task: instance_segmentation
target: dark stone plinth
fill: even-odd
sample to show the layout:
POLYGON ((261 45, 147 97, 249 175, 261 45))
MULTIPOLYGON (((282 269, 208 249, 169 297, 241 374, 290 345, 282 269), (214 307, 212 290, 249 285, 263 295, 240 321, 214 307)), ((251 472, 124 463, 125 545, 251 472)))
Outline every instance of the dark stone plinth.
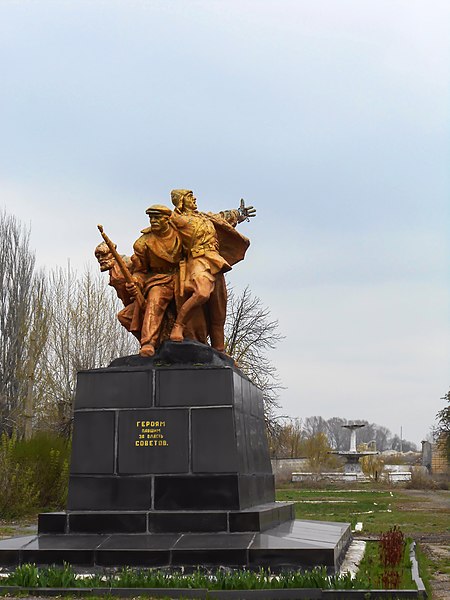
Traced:
POLYGON ((277 503, 266 435, 262 394, 235 366, 230 358, 196 342, 165 343, 154 358, 135 356, 116 359, 108 368, 79 372, 74 412, 73 446, 67 512, 39 514, 38 536, 0 541, 0 564, 9 566, 29 562, 40 564, 60 564, 67 562, 81 566, 219 566, 280 569, 325 565, 331 572, 336 570, 351 539, 349 524, 294 521, 294 503, 277 503))
POLYGON ((68 511, 153 511, 242 510, 249 507, 274 501, 274 484, 265 429, 262 394, 234 365, 230 358, 202 344, 187 341, 183 343, 165 342, 154 358, 135 356, 115 360, 108 368, 79 372, 74 411, 73 449, 70 474, 68 511))
POLYGON ((113 408, 135 408, 148 407, 153 391, 152 370, 132 371, 99 369, 95 377, 89 377, 80 376, 77 383, 76 404, 76 409, 113 408))
POLYGON ((115 415, 113 411, 91 411, 77 411, 74 416, 74 422, 73 426, 76 433, 73 438, 72 450, 71 471, 72 474, 113 474, 115 469, 114 444, 115 430, 115 415))
POLYGON ((318 565, 339 565, 351 540, 351 530, 349 524, 341 523, 296 520, 291 522, 280 525, 257 536, 249 551, 249 564, 252 568, 261 567, 274 569, 281 568, 290 568, 299 563, 302 567, 311 568, 318 565))
POLYGON ((295 507, 294 503, 289 503, 279 502, 267 505, 258 510, 258 507, 253 507, 242 511, 229 513, 229 530, 232 532, 254 531, 261 532, 283 523, 292 521, 295 517, 295 507))
POLYGON ((182 409, 165 410, 152 408, 146 410, 118 411, 118 424, 117 471, 118 475, 181 473, 189 473, 189 411, 182 409), (137 428, 136 423, 149 423, 154 425, 137 428), (137 434, 136 430, 155 432, 151 433, 137 434), (161 428, 161 423, 168 424, 161 428), (137 439, 142 437, 151 439, 137 439), (144 446, 148 443, 153 446, 144 446))
POLYGON ((0 564, 10 566, 31 562, 41 565, 69 563, 83 567, 129 565, 163 567, 184 565, 213 567, 224 566, 255 569, 268 566, 275 572, 282 569, 310 568, 316 566, 325 566, 329 572, 336 572, 351 540, 350 524, 328 523, 296 520, 269 529, 264 532, 173 533, 131 534, 52 534, 0 540, 0 564))
POLYGON ((149 510, 152 486, 152 480, 150 476, 134 477, 125 477, 111 476, 107 477, 91 476, 71 476, 69 485, 68 510, 95 510, 99 511, 104 510, 149 510))
POLYGON ((233 398, 233 382, 227 369, 212 368, 194 369, 172 369, 158 370, 157 377, 158 392, 155 400, 156 406, 190 406, 194 407, 224 405, 230 405, 230 398, 233 398))

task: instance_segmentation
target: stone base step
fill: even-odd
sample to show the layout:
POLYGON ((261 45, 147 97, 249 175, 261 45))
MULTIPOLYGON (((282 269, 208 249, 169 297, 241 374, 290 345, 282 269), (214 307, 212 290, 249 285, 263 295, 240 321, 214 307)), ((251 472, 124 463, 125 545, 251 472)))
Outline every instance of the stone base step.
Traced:
POLYGON ((10 567, 25 563, 44 565, 69 563, 75 566, 87 567, 104 566, 174 567, 189 566, 217 567, 222 566, 255 569, 263 567, 276 571, 282 569, 312 568, 316 566, 325 566, 330 573, 337 571, 351 540, 350 524, 344 523, 295 520, 269 529, 261 533, 256 532, 121 534, 46 534, 0 540, 0 565, 10 567))
POLYGON ((291 502, 275 502, 237 511, 118 511, 75 511, 52 513, 40 513, 38 521, 38 534, 103 533, 173 533, 196 532, 260 532, 294 519, 295 515, 295 504, 291 502))

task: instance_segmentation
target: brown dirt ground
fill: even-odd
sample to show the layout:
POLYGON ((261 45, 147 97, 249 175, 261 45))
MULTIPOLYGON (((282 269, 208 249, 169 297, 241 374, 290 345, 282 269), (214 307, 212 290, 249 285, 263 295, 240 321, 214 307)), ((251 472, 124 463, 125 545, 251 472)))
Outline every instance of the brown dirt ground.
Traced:
MULTIPOLYGON (((450 600, 450 575, 441 571, 436 571, 431 578, 432 596, 432 600, 450 600)), ((437 560, 441 561, 445 559, 448 566, 450 563, 450 538, 444 544, 438 543, 420 542, 421 547, 427 556, 432 560, 437 560)))

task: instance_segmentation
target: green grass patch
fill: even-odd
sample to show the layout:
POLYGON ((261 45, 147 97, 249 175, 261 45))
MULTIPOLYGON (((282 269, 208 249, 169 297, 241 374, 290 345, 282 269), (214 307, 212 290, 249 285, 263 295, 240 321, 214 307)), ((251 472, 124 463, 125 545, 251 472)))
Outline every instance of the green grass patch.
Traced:
POLYGON ((434 508, 430 511, 430 500, 425 496, 409 496, 407 492, 401 489, 387 490, 365 490, 353 489, 349 490, 315 489, 311 490, 286 488, 277 490, 277 500, 296 502, 296 518, 301 519, 339 521, 348 522, 354 527, 357 522, 363 522, 363 534, 371 533, 378 534, 387 530, 396 524, 407 536, 416 533, 441 533, 450 530, 450 509, 441 508, 434 508))
POLYGON ((27 528, 16 527, 8 526, 3 526, 5 527, 0 526, 0 539, 4 538, 30 535, 34 534, 27 528))
POLYGON ((34 515, 12 520, 0 520, 0 538, 32 535, 37 532, 37 516, 35 513, 34 515))
POLYGON ((345 491, 319 490, 279 490, 277 494, 277 500, 290 501, 296 501, 296 518, 303 519, 338 521, 350 522, 353 528, 358 521, 370 522, 375 521, 375 517, 381 514, 386 517, 392 509, 392 497, 390 492, 386 491, 378 492, 349 490, 345 491))

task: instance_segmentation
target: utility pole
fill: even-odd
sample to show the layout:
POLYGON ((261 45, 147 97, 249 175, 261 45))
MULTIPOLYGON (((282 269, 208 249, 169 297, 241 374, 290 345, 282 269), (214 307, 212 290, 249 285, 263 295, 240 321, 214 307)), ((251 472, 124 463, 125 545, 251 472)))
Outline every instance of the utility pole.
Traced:
POLYGON ((403 450, 402 435, 402 425, 400 428, 400 451, 402 454, 403 450))

